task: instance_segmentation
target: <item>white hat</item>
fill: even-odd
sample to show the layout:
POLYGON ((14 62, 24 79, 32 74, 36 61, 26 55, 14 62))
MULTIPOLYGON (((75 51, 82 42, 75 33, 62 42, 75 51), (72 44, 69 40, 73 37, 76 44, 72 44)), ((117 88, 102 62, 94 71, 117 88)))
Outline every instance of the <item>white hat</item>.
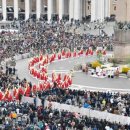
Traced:
POLYGON ((58 124, 58 126, 61 126, 61 124, 58 124))

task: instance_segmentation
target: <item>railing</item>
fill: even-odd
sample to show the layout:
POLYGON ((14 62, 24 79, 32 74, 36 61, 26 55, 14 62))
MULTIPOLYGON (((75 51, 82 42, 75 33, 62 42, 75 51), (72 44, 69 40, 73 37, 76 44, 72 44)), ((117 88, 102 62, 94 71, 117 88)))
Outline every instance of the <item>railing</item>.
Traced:
POLYGON ((101 119, 114 123, 114 122, 119 123, 123 125, 128 124, 130 124, 130 117, 128 117, 120 115, 112 114, 104 111, 102 112, 103 111, 92 110, 88 108, 82 108, 84 107, 78 108, 80 107, 65 104, 61 104, 56 102, 50 102, 46 100, 44 106, 46 107, 47 105, 47 107, 51 105, 52 109, 64 110, 66 111, 80 113, 82 115, 87 116, 91 118, 95 118, 101 120, 101 119))

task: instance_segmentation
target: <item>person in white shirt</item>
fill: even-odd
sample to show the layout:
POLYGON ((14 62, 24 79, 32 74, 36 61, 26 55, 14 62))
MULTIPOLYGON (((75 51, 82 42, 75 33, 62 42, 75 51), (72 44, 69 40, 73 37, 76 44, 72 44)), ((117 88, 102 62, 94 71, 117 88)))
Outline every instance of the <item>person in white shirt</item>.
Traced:
POLYGON ((19 114, 19 108, 17 108, 16 111, 17 114, 19 114))
POLYGON ((110 127, 107 125, 106 124, 105 130, 110 130, 110 127))

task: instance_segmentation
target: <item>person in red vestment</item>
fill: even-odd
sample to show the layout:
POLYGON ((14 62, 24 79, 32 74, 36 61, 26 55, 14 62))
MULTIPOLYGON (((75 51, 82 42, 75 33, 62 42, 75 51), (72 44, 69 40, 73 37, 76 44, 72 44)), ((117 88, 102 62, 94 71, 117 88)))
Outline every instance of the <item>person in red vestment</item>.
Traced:
POLYGON ((37 76, 37 72, 38 71, 34 70, 34 75, 32 76, 36 77, 37 76))
POLYGON ((45 72, 44 80, 47 81, 48 80, 48 76, 45 72))
POLYGON ((9 95, 9 92, 8 87, 5 92, 4 99, 6 100, 7 99, 9 95))
POLYGON ((37 79, 40 79, 40 74, 41 73, 37 72, 37 79))
POLYGON ((55 61, 56 56, 55 52, 53 55, 55 56, 53 56, 55 61))
POLYGON ((68 80, 66 80, 65 82, 64 80, 65 88, 68 88, 69 84, 68 85, 68 80))
POLYGON ((106 55, 106 51, 104 49, 102 53, 104 55, 106 55))
POLYGON ((65 82, 62 82, 61 84, 61 88, 64 89, 65 89, 65 82))
POLYGON ((41 80, 45 80, 44 76, 45 78, 45 73, 41 73, 41 77, 40 78, 41 80))
POLYGON ((73 57, 76 57, 77 53, 76 55, 76 51, 73 52, 73 57))
POLYGON ((16 101, 17 100, 19 100, 19 93, 18 88, 15 96, 16 101))
POLYGON ((89 52, 88 48, 86 51, 86 56, 88 56, 89 52))
POLYGON ((79 51, 78 54, 79 57, 81 55, 81 51, 79 51))
POLYGON ((70 51, 69 52, 69 57, 73 56, 72 55, 70 51))
POLYGON ((42 72, 47 73, 47 69, 44 67, 42 67, 42 72))
POLYGON ((49 61, 49 55, 48 54, 46 55, 47 61, 49 61))
POLYGON ((65 58, 68 58, 69 56, 69 52, 66 52, 65 54, 65 58))
POLYGON ((47 82, 46 85, 46 89, 50 89, 50 82, 47 82))
POLYGON ((18 90, 19 94, 24 95, 24 91, 21 86, 20 88, 19 86, 18 90))
POLYGON ((91 55, 93 55, 93 50, 91 50, 91 55))
POLYGON ((62 81, 60 79, 57 83, 57 86, 60 88, 62 88, 62 81))
POLYGON ((67 75, 65 73, 63 81, 65 81, 67 79, 67 75))
POLYGON ((55 55, 53 53, 50 58, 50 63, 54 61, 55 57, 55 55))
POLYGON ((58 58, 60 61, 61 57, 61 53, 58 54, 58 58))
POLYGON ((17 92, 16 86, 14 89, 13 87, 13 96, 15 96, 17 92))
POLYGON ((48 60, 46 56, 44 62, 46 64, 48 64, 48 60))
POLYGON ((42 62, 42 66, 46 65, 45 64, 45 58, 42 62))
POLYGON ((31 91, 31 89, 28 83, 27 82, 26 87, 24 93, 26 96, 29 96, 31 91))
POLYGON ((39 85, 39 91, 43 91, 43 84, 41 82, 39 85))
POLYGON ((59 82, 61 79, 61 74, 59 72, 58 76, 57 80, 58 79, 59 82))
POLYGON ((97 56, 100 52, 100 50, 96 50, 96 51, 97 56))
POLYGON ((54 70, 52 73, 52 82, 55 82, 56 78, 57 80, 57 76, 54 70))
POLYGON ((44 83, 46 82, 42 83, 42 90, 44 91, 46 87, 46 83, 44 83))
POLYGON ((7 101, 11 102, 13 99, 13 98, 10 92, 9 93, 7 99, 7 101))
POLYGON ((39 57, 35 57, 34 59, 34 63, 38 63, 39 61, 39 57))
POLYGON ((35 92, 37 91, 37 86, 34 84, 32 87, 32 91, 35 92))
POLYGON ((42 61, 43 59, 43 55, 41 54, 39 58, 39 61, 42 61))
POLYGON ((62 52, 62 56, 65 56, 65 50, 63 48, 62 52))
POLYGON ((4 95, 3 94, 1 90, 0 91, 0 102, 2 100, 4 95))
POLYGON ((80 54, 82 55, 83 54, 83 50, 82 48, 80 54))
POLYGON ((69 76, 68 81, 69 86, 73 85, 72 84, 72 80, 69 76))

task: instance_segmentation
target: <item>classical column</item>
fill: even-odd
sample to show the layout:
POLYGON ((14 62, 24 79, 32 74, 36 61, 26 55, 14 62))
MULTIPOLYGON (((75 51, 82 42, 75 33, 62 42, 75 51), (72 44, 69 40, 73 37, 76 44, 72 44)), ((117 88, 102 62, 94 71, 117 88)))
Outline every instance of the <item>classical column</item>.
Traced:
POLYGON ((64 0, 59 0, 59 19, 61 20, 63 18, 64 12, 64 5, 65 7, 64 3, 65 5, 64 0))
POLYGON ((100 22, 101 16, 101 7, 102 9, 101 4, 101 0, 99 0, 95 3, 97 4, 96 9, 96 20, 99 20, 100 22))
POLYGON ((7 1, 6 0, 2 0, 2 11, 3 17, 3 21, 6 21, 7 17, 7 12, 6 8, 7 2, 6 4, 7 1))
POLYGON ((85 17, 86 13, 85 15, 86 9, 86 0, 82 0, 82 16, 85 17))
POLYGON ((18 0, 14 0, 14 18, 18 19, 18 11, 19 13, 18 6, 18 0))
POLYGON ((52 18, 53 10, 53 0, 48 0, 48 22, 50 22, 52 18))
POLYGON ((96 19, 97 21, 97 12, 96 11, 98 7, 96 7, 96 2, 97 4, 96 0, 91 0, 91 22, 95 21, 96 19))
POLYGON ((69 15, 69 0, 64 0, 64 13, 65 15, 69 15))
POLYGON ((105 5, 105 17, 110 17, 110 0, 105 0, 104 7, 105 5))
POLYGON ((41 3, 42 7, 41 5, 41 13, 44 14, 45 12, 45 7, 44 9, 45 4, 45 0, 42 0, 41 3))
POLYGON ((74 19, 77 20, 82 20, 82 5, 81 7, 82 3, 82 0, 74 0, 74 19))
POLYGON ((36 0, 36 15, 37 19, 39 19, 41 15, 42 9, 42 1, 40 0, 36 0))
POLYGON ((101 17, 100 15, 101 22, 103 22, 105 17, 105 5, 104 0, 101 0, 101 17))
POLYGON ((69 0, 69 19, 71 22, 71 19, 74 19, 74 1, 76 0, 69 0))
POLYGON ((30 15, 30 0, 25 0, 25 20, 28 20, 30 15))

